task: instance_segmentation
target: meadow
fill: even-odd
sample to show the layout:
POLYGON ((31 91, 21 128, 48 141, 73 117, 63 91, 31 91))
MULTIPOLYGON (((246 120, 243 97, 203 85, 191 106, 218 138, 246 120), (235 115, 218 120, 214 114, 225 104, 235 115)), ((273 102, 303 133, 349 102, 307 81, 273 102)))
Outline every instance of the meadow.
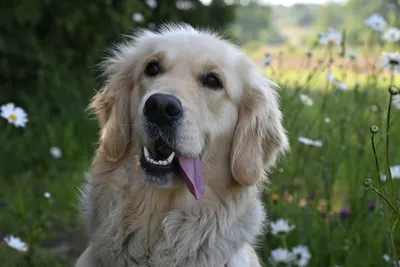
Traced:
MULTIPOLYGON (((271 224, 268 231, 259 239, 257 246, 259 254, 266 266, 365 267, 397 266, 394 259, 400 255, 400 227, 397 223, 399 219, 400 167, 400 95, 399 88, 400 58, 399 54, 381 55, 382 51, 396 51, 399 44, 375 44, 373 40, 369 46, 358 48, 358 54, 350 53, 338 32, 329 31, 319 37, 315 47, 298 49, 295 54, 280 49, 272 50, 262 47, 258 50, 243 48, 261 67, 266 76, 278 83, 285 125, 290 138, 291 152, 282 158, 270 175, 271 183, 262 194, 271 224)), ((78 191, 97 145, 97 124, 85 111, 89 99, 79 94, 72 83, 68 86, 72 89, 66 93, 70 104, 62 107, 56 118, 36 112, 35 105, 51 105, 39 97, 31 100, 32 106, 21 107, 27 114, 3 103, 0 142, 2 149, 10 155, 0 162, 4 172, 0 173, 0 206, 1 210, 0 231, 0 267, 70 266, 86 244, 79 216, 76 208, 78 191), (28 121, 21 126, 16 128, 17 121, 27 115, 28 121), (32 126, 31 121, 42 122, 32 126), (11 117, 15 112, 18 118, 11 117)), ((365 29, 376 39, 382 31, 366 24, 365 29)))

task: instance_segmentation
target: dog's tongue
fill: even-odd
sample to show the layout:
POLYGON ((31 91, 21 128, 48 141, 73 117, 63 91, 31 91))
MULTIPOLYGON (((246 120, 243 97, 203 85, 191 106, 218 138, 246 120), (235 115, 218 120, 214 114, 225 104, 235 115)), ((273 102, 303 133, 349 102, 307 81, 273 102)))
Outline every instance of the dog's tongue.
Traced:
POLYGON ((188 188, 191 193, 196 199, 200 199, 202 196, 204 192, 204 179, 201 167, 200 159, 187 158, 180 156, 177 158, 185 176, 184 180, 188 188))

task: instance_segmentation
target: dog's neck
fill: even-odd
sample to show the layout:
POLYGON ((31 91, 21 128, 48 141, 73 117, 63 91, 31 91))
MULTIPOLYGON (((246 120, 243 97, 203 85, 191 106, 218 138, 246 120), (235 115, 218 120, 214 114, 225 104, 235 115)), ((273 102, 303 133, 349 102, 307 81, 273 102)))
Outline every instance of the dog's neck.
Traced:
MULTIPOLYGON (((223 229, 232 229, 236 237, 240 232, 243 242, 251 242, 254 237, 260 230, 263 212, 259 203, 255 202, 257 190, 253 188, 240 187, 226 172, 228 170, 223 168, 215 173, 215 177, 205 171, 209 179, 206 183, 206 191, 201 200, 196 200, 185 187, 173 189, 163 189, 147 184, 141 176, 141 169, 134 157, 128 156, 115 163, 107 161, 102 153, 97 153, 92 165, 91 176, 91 190, 98 191, 93 195, 102 196, 97 202, 88 204, 93 207, 102 205, 101 209, 94 209, 96 213, 90 216, 96 225, 92 225, 88 228, 94 230, 90 235, 96 247, 94 251, 102 251, 103 255, 99 255, 105 265, 121 261, 118 266, 145 266, 156 257, 166 257, 159 261, 170 260, 178 256, 184 258, 198 250, 207 249, 224 244, 228 241, 211 239, 203 244, 198 240, 192 240, 189 236, 196 236, 201 237, 209 231, 217 231, 216 223, 217 214, 223 215, 229 225, 223 229), (210 248, 203 245, 210 241, 210 248), (219 184, 207 184, 214 181, 219 184), (188 246, 187 242, 195 242, 188 246), (177 252, 175 248, 183 248, 177 252), (215 188, 225 188, 222 190, 215 188)), ((232 243, 232 248, 226 247, 227 251, 221 251, 221 258, 214 259, 222 264, 224 257, 243 243, 232 243)), ((211 161, 214 166, 225 162, 211 161)), ((236 239, 232 236, 231 242, 236 239)), ((226 235, 225 232, 218 235, 226 235)))

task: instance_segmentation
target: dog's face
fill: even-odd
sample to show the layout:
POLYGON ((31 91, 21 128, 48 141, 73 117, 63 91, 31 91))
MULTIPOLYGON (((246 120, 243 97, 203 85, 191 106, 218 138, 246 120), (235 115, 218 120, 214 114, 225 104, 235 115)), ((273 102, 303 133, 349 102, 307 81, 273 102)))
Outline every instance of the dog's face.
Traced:
POLYGON ((226 162, 235 180, 244 185, 252 185, 258 181, 261 176, 263 168, 273 164, 277 155, 287 147, 287 140, 281 121, 281 117, 273 84, 259 74, 253 64, 232 45, 212 34, 197 31, 188 26, 169 26, 163 28, 160 33, 142 32, 137 35, 132 43, 121 47, 105 64, 108 80, 105 88, 95 96, 92 105, 99 117, 102 129, 101 148, 108 160, 117 161, 128 153, 139 156, 144 179, 148 182, 163 187, 170 187, 185 183, 196 198, 201 197, 204 189, 204 179, 202 169, 202 163, 216 156, 227 157, 226 162), (222 140, 229 146, 220 145, 222 140))

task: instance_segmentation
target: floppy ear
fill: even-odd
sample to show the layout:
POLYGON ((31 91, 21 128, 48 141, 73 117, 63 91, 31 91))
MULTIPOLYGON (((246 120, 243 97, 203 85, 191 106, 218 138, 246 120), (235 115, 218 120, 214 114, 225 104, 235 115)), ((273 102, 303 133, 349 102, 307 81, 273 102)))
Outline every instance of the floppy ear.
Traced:
POLYGON ((282 124, 282 114, 279 108, 278 102, 279 98, 277 93, 274 89, 275 84, 268 80, 255 70, 251 70, 248 79, 245 83, 244 96, 240 105, 239 112, 239 117, 234 136, 231 154, 231 167, 234 179, 242 185, 247 186, 256 184, 263 176, 264 170, 269 168, 275 164, 278 155, 288 150, 289 145, 285 130, 282 124))
POLYGON ((105 87, 94 96, 89 107, 94 111, 99 121, 101 129, 100 134, 100 151, 104 153, 105 157, 111 162, 115 162, 122 158, 126 152, 130 141, 130 93, 133 87, 133 83, 131 79, 131 70, 126 63, 116 61, 107 68, 109 78, 105 87))

